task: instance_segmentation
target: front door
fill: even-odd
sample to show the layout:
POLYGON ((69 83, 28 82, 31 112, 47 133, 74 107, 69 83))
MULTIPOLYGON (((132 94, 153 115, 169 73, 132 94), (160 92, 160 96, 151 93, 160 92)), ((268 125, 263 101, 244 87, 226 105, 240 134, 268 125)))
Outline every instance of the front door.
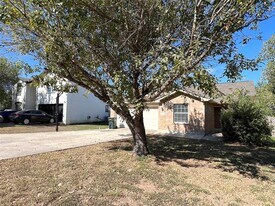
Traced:
POLYGON ((214 128, 217 129, 221 129, 221 107, 214 107, 214 128))

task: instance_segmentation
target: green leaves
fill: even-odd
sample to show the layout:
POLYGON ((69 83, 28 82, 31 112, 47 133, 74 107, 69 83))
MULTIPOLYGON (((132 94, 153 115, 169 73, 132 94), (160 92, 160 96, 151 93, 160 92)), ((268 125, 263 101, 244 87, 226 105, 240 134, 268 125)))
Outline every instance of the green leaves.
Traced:
POLYGON ((264 80, 266 80, 267 85, 266 85, 273 94, 274 96, 275 94, 275 35, 271 35, 273 36, 265 43, 261 53, 259 57, 259 60, 267 62, 266 63, 266 67, 263 71, 263 76, 264 80))
POLYGON ((264 1, 256 1, 252 0, 244 1, 235 0, 231 1, 193 1, 189 0, 171 1, 163 1, 147 0, 135 1, 107 0, 55 1, 51 0, 47 1, 31 0, 26 1, 12 0, 2 0, 0 4, 0 29, 12 39, 17 49, 24 53, 33 55, 54 74, 61 78, 65 78, 89 90, 102 100, 109 103, 117 111, 126 111, 130 104, 136 106, 137 110, 144 108, 148 101, 153 101, 165 92, 174 88, 181 88, 185 86, 194 85, 207 93, 211 93, 215 88, 215 77, 209 73, 206 62, 211 58, 228 66, 224 74, 233 79, 239 76, 243 69, 254 69, 257 63, 247 59, 236 51, 233 34, 268 16, 271 3, 264 1))
POLYGON ((15 83, 17 83, 19 79, 19 75, 21 70, 23 66, 22 63, 18 62, 9 62, 7 59, 3 58, 0 57, 0 109, 11 108, 12 94, 12 89, 15 83))
POLYGON ((221 121, 222 123, 222 131, 225 139, 231 141, 238 141, 246 144, 255 145, 263 145, 267 143, 270 138, 271 133, 271 129, 261 105, 254 101, 251 97, 246 95, 241 92, 240 91, 238 95, 232 96, 228 103, 228 108, 222 111, 221 121))

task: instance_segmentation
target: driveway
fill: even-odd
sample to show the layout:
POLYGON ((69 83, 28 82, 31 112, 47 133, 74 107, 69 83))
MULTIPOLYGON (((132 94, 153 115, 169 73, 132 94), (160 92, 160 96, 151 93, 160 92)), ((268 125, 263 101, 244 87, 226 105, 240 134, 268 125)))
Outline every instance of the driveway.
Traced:
POLYGON ((84 146, 90 145, 102 142, 125 139, 131 137, 131 132, 127 129, 118 129, 114 130, 105 129, 101 130, 90 130, 74 131, 54 132, 32 133, 3 134, 0 134, 0 160, 5 159, 24 156, 66 149, 84 146))

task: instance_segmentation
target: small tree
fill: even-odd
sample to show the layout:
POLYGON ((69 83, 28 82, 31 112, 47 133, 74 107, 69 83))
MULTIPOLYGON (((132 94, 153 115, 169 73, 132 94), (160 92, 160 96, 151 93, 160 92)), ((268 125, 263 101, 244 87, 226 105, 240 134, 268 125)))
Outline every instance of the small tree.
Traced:
POLYGON ((258 105, 261 105, 262 109, 264 110, 267 115, 271 116, 275 116, 275 94, 271 92, 270 87, 270 85, 266 83, 261 83, 257 86, 256 90, 256 94, 254 98, 253 98, 258 105))
POLYGON ((263 110, 261 105, 256 103, 251 97, 241 93, 237 95, 230 98, 227 109, 223 110, 221 116, 222 128, 222 132, 225 140, 230 141, 238 141, 246 144, 257 145, 261 145, 266 144, 271 135, 271 129, 268 122, 267 118, 265 115, 265 111, 263 110))
POLYGON ((22 68, 22 64, 18 62, 16 62, 14 63, 9 61, 5 58, 1 58, 0 56, 0 109, 11 108, 12 104, 12 89, 13 87, 19 80, 20 69, 22 68))
POLYGON ((265 43, 263 48, 261 54, 260 58, 267 61, 266 67, 264 71, 264 79, 267 80, 267 84, 270 91, 275 95, 275 35, 273 34, 271 38, 265 43))
POLYGON ((273 36, 265 43, 259 58, 262 61, 266 61, 266 66, 263 72, 262 78, 257 88, 257 93, 255 98, 257 102, 261 104, 265 109, 266 107, 267 114, 271 116, 275 116, 275 35, 271 35, 273 36))
POLYGON ((134 153, 138 155, 144 155, 148 154, 147 142, 143 119, 143 112, 149 102, 154 101, 166 92, 193 85, 210 94, 215 88, 215 77, 208 72, 207 66, 214 61, 227 65, 223 75, 233 78, 238 77, 242 69, 253 69, 256 65, 254 61, 248 60, 241 54, 237 50, 233 34, 247 27, 254 28, 258 21, 267 19, 273 2, 264 0, 182 0, 176 1, 154 0, 138 0, 134 1, 118 0, 78 0, 74 1, 56 0, 41 1, 37 0, 2 0, 0 4, 0 28, 13 42, 21 52, 35 55, 50 71, 58 76, 63 77, 89 90, 97 97, 108 104, 119 115, 126 121, 133 135, 134 143, 134 153))

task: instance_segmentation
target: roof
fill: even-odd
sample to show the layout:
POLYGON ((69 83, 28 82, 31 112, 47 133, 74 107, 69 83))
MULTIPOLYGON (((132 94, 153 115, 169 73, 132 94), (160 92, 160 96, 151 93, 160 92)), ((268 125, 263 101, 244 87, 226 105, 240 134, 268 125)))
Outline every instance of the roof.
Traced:
POLYGON ((220 83, 216 84, 217 88, 221 95, 215 98, 211 98, 202 91, 197 89, 193 87, 188 87, 181 90, 175 91, 169 93, 164 95, 155 101, 157 102, 166 101, 164 100, 178 93, 194 97, 199 100, 203 102, 209 102, 220 103, 223 97, 233 93, 239 90, 242 90, 248 93, 246 94, 253 97, 256 93, 256 90, 253 81, 243 81, 239 82, 234 82, 220 83))
POLYGON ((237 90, 245 90, 249 96, 254 96, 256 94, 256 90, 253 81, 241 81, 243 82, 239 82, 229 83, 231 82, 225 83, 221 83, 217 84, 217 87, 220 92, 225 95, 228 95, 233 93, 237 90))
POLYGON ((18 80, 22 80, 20 81, 27 83, 31 83, 32 81, 32 79, 26 78, 21 78, 18 80))

